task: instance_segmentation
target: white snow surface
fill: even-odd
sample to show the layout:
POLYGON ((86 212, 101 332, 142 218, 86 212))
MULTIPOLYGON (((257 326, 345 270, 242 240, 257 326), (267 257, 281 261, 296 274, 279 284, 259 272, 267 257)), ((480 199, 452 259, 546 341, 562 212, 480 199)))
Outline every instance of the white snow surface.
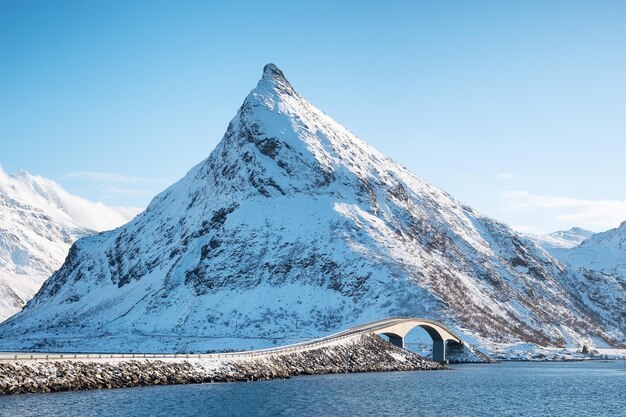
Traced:
POLYGON ((584 276, 563 266, 540 247, 503 224, 486 217, 413 174, 348 131, 297 94, 278 68, 268 63, 256 88, 248 95, 215 150, 183 178, 155 197, 145 212, 118 229, 79 239, 73 246, 66 261, 24 310, 0 326, 0 348, 7 350, 90 351, 129 352, 146 350, 169 352, 259 348, 329 334, 357 324, 394 316, 426 317, 441 321, 479 346, 528 343, 554 347, 574 347, 596 343, 619 348, 626 342, 624 321, 617 318, 622 306, 600 302, 577 291, 584 276))
POLYGON ((576 292, 582 295, 584 302, 590 303, 603 307, 607 315, 612 317, 623 329, 626 325, 626 222, 623 222, 619 227, 605 232, 594 234, 586 239, 580 244, 569 249, 559 249, 553 250, 553 255, 559 259, 569 269, 574 271, 583 278, 574 283, 576 292))
POLYGON ((112 208, 100 203, 92 202, 71 194, 53 181, 21 171, 14 175, 9 175, 0 168, 0 322, 19 311, 38 290, 45 279, 61 266, 71 245, 77 238, 103 230, 114 228, 126 222, 136 214, 132 209, 112 208))
POLYGON ((549 252, 552 253, 561 249, 569 249, 575 247, 594 234, 594 232, 578 227, 574 227, 568 230, 559 231, 543 235, 539 234, 527 234, 526 236, 549 252))
POLYGON ((562 251, 558 253, 559 258, 571 265, 578 267, 607 272, 626 276, 626 220, 617 228, 609 230, 605 232, 595 234, 587 239, 579 245, 574 247, 570 250, 562 251))

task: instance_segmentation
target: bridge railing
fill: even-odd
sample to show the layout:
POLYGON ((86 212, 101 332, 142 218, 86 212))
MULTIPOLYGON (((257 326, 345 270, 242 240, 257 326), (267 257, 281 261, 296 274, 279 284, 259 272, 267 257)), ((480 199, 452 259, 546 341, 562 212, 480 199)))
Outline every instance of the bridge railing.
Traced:
POLYGON ((348 329, 325 337, 283 346, 249 351, 216 353, 198 354, 131 354, 126 353, 118 354, 43 354, 30 353, 24 354, 15 354, 8 356, 0 356, 0 361, 13 360, 42 360, 46 361, 55 360, 101 360, 122 359, 126 360, 139 359, 176 359, 221 360, 232 358, 253 358, 305 351, 341 340, 358 336, 362 334, 374 332, 379 329, 408 320, 419 320, 440 326, 456 337, 456 335, 448 330, 442 324, 432 320, 403 317, 394 317, 352 327, 348 329))
POLYGON ((32 353, 24 354, 15 354, 4 356, 0 356, 0 361, 26 360, 39 361, 66 360, 102 360, 121 359, 125 360, 150 359, 154 360, 161 359, 178 359, 185 360, 189 359, 210 360, 218 360, 232 358, 256 358, 266 356, 274 356, 280 354, 304 351, 343 339, 356 336, 358 334, 349 334, 351 335, 336 336, 334 335, 307 342, 280 347, 253 351, 232 352, 199 354, 118 354, 115 353, 111 354, 43 354, 32 353))

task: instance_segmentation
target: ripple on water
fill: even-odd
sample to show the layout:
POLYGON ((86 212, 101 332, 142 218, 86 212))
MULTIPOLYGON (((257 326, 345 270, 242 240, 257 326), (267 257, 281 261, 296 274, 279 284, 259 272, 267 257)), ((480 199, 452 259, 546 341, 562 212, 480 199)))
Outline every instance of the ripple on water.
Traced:
POLYGON ((427 371, 315 376, 265 382, 153 387, 97 391, 9 396, 0 398, 0 416, 151 416, 310 416, 361 415, 395 416, 404 415, 438 415, 470 416, 485 415, 518 416, 611 416, 626 415, 626 373, 621 362, 594 362, 568 363, 507 363, 491 365, 457 365, 450 371, 427 371))

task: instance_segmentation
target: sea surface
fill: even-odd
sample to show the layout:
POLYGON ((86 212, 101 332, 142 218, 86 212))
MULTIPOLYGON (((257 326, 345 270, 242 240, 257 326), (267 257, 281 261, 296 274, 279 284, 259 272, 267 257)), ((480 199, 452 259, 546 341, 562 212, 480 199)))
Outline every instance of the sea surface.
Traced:
POLYGON ((311 376, 263 382, 213 384, 151 387, 47 394, 36 394, 0 397, 0 416, 216 416, 471 416, 626 416, 626 368, 623 361, 588 361, 563 363, 505 363, 486 365, 452 365, 450 371, 427 371, 311 376))

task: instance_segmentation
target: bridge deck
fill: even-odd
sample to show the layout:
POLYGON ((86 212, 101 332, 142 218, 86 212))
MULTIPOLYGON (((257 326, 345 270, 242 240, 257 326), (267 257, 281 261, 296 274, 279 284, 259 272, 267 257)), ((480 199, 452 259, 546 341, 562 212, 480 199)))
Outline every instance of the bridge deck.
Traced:
POLYGON ((461 344, 461 338, 446 328, 443 324, 427 319, 403 317, 394 317, 354 326, 338 333, 304 342, 278 347, 249 351, 203 354, 146 354, 118 353, 112 354, 88 353, 36 353, 14 352, 0 352, 0 360, 84 360, 139 359, 182 360, 193 359, 222 360, 232 358, 249 358, 286 353, 308 350, 314 348, 323 347, 341 340, 367 333, 383 334, 385 330, 398 325, 416 323, 424 323, 443 330, 454 337, 448 340, 454 340, 461 344))

